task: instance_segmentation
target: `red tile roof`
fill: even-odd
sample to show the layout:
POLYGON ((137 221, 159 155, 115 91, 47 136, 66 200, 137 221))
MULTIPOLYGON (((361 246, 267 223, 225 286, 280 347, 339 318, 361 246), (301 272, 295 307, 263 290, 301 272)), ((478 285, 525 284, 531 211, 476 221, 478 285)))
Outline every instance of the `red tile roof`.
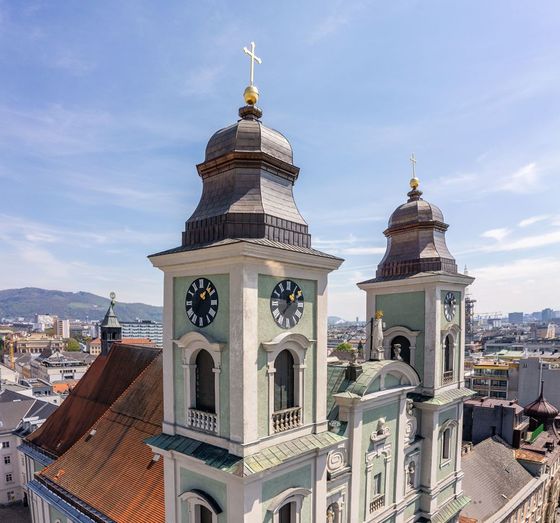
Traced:
POLYGON ((107 356, 100 355, 95 360, 64 402, 46 421, 42 426, 25 439, 55 457, 58 457, 71 447, 103 414, 144 369, 158 356, 160 350, 149 347, 130 346, 123 344, 114 344, 107 356))
POLYGON ((152 462, 153 453, 143 440, 160 433, 163 414, 162 360, 161 356, 150 364, 94 425, 95 434, 88 433, 83 436, 64 454, 40 473, 37 478, 60 492, 67 499, 77 497, 91 507, 107 516, 117 523, 164 523, 164 504, 163 460, 152 462))

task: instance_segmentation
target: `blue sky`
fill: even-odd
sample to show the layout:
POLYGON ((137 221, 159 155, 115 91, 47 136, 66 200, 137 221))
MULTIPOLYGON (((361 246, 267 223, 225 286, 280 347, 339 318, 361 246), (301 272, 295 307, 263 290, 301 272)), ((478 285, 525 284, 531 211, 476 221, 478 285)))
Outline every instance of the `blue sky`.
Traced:
POLYGON ((447 243, 462 268, 466 263, 477 280, 472 289, 480 312, 560 308, 560 210, 557 184, 560 162, 560 5, 552 0, 540 2, 503 1, 268 2, 100 1, 30 2, 0 2, 0 289, 27 286, 96 292, 105 296, 113 289, 121 300, 161 304, 162 278, 145 255, 178 245, 184 224, 198 201, 202 187, 194 166, 202 160, 206 143, 215 130, 235 122, 248 76, 248 59, 240 50, 253 39, 264 63, 255 70, 264 122, 289 137, 301 173, 295 188, 296 201, 310 225, 315 247, 344 257, 347 261, 330 279, 330 313, 346 317, 364 316, 365 299, 354 283, 372 276, 385 248, 384 228, 393 209, 405 200, 410 171, 409 157, 414 150, 424 198, 441 207, 449 226, 447 243))

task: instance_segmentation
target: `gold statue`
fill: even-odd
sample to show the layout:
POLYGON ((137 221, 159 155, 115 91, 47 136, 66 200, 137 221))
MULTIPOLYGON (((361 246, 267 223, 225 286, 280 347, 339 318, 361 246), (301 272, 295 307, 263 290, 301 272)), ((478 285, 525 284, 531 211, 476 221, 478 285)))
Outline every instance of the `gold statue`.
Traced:
POLYGON ((259 93, 258 89, 254 84, 254 66, 255 62, 261 65, 262 61, 255 53, 255 43, 251 41, 251 47, 250 51, 247 47, 243 47, 243 51, 249 56, 251 60, 250 67, 250 85, 246 88, 244 92, 244 96, 245 102, 249 105, 256 105, 259 97, 259 93))

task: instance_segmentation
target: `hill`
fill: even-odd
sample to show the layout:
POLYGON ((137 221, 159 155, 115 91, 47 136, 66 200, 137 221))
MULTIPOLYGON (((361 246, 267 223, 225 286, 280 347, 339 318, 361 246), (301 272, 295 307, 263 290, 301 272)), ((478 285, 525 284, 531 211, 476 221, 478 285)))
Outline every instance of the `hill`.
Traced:
MULTIPOLYGON (((14 318, 23 317, 27 320, 32 320, 36 314, 47 314, 56 315, 62 318, 85 320, 101 320, 109 305, 109 299, 86 292, 67 292, 28 287, 27 288, 0 290, 0 318, 14 318)), ((121 303, 117 301, 115 308, 118 318, 122 321, 133 321, 138 318, 145 320, 162 321, 162 307, 158 307, 139 303, 121 303)))

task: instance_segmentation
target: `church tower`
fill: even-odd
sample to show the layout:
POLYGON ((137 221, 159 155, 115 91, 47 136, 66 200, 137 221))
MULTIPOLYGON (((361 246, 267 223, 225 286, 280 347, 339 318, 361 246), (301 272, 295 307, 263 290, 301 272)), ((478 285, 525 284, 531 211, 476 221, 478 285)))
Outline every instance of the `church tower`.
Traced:
POLYGON ((107 356, 113 343, 122 340, 122 328, 114 311, 115 299, 115 293, 111 292, 110 297, 110 304, 103 320, 100 325, 101 351, 101 355, 107 356))
POLYGON ((368 318, 383 317, 383 358, 398 359, 412 366, 420 378, 420 384, 415 393, 409 395, 419 415, 419 434, 423 439, 420 469, 420 482, 423 493, 420 504, 422 513, 436 514, 439 508, 438 500, 449 498, 449 493, 460 497, 462 472, 460 467, 463 407, 463 401, 473 393, 464 387, 465 301, 465 290, 475 279, 458 272, 456 262, 446 246, 445 235, 448 228, 440 209, 423 198, 414 169, 407 201, 393 212, 384 233, 387 238, 387 250, 377 269, 375 278, 358 284, 367 294, 366 311, 368 318))
POLYGON ((203 185, 200 202, 186 223, 179 247, 150 256, 151 263, 164 272, 164 417, 162 434, 147 441, 156 454, 164 456, 166 512, 166 522, 298 522, 319 521, 326 511, 327 453, 344 439, 327 430, 326 409, 327 277, 343 260, 312 249, 308 227, 294 202, 293 187, 299 175, 290 144, 281 133, 262 124, 262 110, 256 106, 259 91, 253 84, 253 63, 260 63, 253 46, 245 51, 251 57, 251 83, 245 91, 246 105, 239 110, 239 121, 215 133, 209 140, 203 162, 196 166, 203 185))

